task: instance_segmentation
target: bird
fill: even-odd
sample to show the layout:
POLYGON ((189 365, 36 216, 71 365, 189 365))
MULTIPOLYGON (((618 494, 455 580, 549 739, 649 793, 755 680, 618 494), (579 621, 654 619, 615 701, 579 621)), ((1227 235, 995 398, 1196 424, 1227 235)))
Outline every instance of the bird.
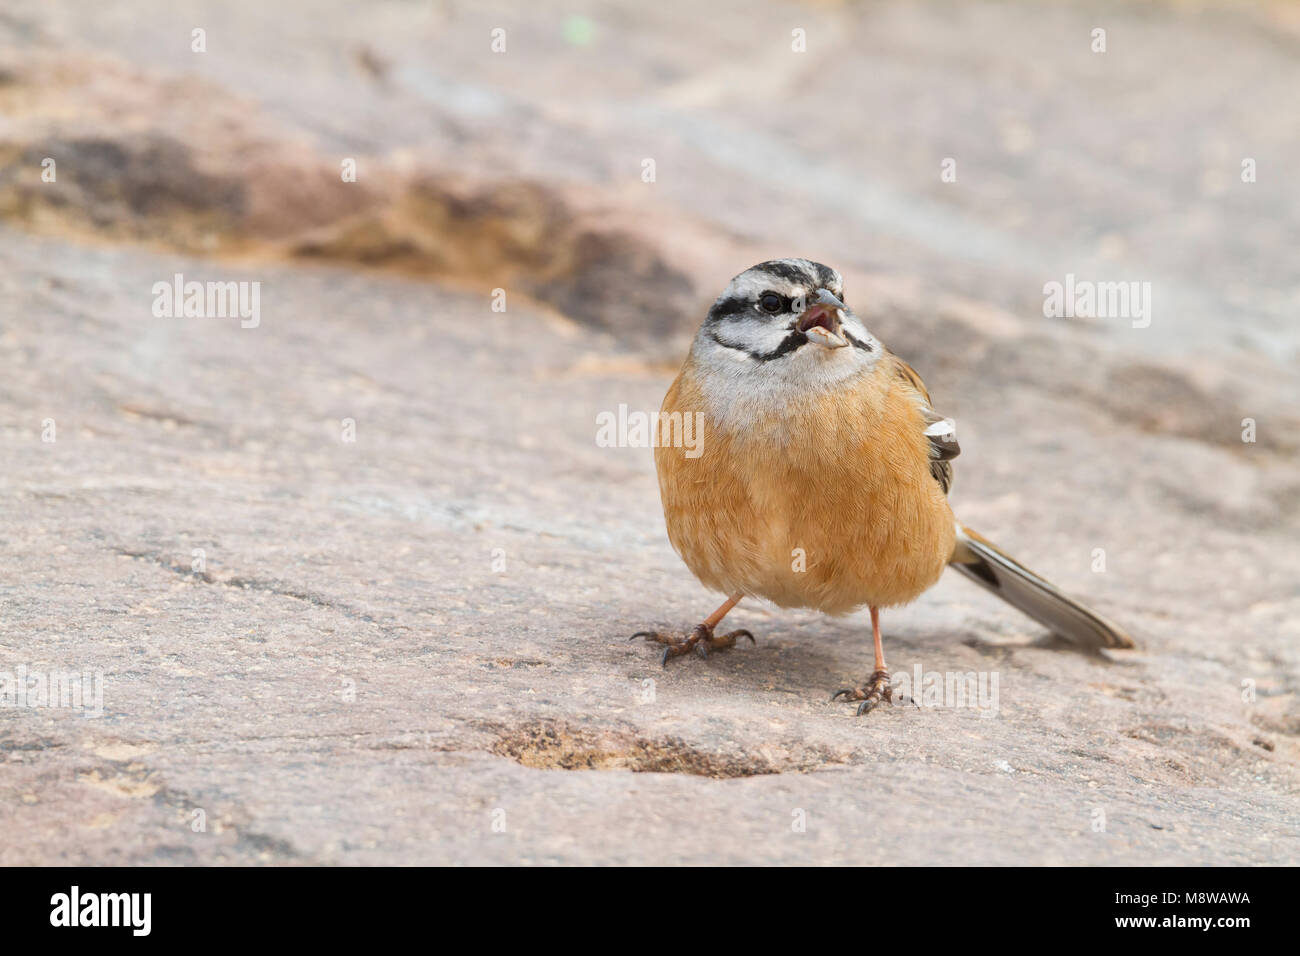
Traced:
POLYGON ((700 657, 756 639, 747 629, 716 633, 721 621, 744 597, 761 598, 783 608, 811 608, 835 617, 868 607, 874 646, 874 668, 866 680, 831 697, 858 703, 858 716, 894 699, 882 642, 879 611, 908 604, 934 585, 950 566, 1073 644, 1090 650, 1134 648, 1127 632, 1069 596, 956 519, 948 501, 959 446, 954 422, 934 409, 929 392, 916 370, 885 347, 846 303, 840 272, 805 258, 765 260, 734 277, 709 310, 658 415, 654 455, 668 539, 696 579, 727 598, 713 613, 688 632, 638 631, 630 639, 664 645, 662 664, 693 651, 700 657), (688 450, 679 439, 683 416, 691 416, 697 433, 688 450))

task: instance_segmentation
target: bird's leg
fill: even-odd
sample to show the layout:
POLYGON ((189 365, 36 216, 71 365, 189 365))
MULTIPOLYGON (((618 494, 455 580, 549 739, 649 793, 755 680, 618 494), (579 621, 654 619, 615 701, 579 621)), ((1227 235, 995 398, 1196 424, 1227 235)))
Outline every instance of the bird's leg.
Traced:
POLYGON ((861 701, 857 711, 858 715, 868 713, 878 705, 882 699, 892 704, 893 691, 890 685, 890 677, 885 661, 879 624, 879 609, 873 605, 870 609, 872 623, 875 654, 875 669, 871 676, 863 687, 840 690, 833 695, 832 701, 842 696, 848 701, 861 701))
POLYGON ((747 630, 742 629, 718 636, 714 636, 714 629, 731 609, 741 600, 744 594, 736 593, 731 596, 701 624, 696 626, 689 635, 667 634, 660 632, 637 632, 631 639, 644 637, 647 641, 667 645, 661 661, 665 667, 669 659, 689 653, 693 648, 699 656, 706 658, 710 650, 720 650, 733 647, 739 638, 746 637, 755 642, 753 635, 747 630))

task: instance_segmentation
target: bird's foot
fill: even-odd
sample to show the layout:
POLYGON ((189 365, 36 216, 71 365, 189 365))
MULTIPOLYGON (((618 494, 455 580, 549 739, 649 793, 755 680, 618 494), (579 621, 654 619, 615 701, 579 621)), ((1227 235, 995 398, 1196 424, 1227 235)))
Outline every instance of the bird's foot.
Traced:
POLYGON ((749 638, 753 644, 757 642, 748 630, 741 629, 715 636, 713 627, 706 624, 701 624, 696 626, 689 635, 671 634, 643 631, 632 635, 631 641, 642 636, 646 641, 666 645, 662 660, 664 667, 671 658, 684 655, 694 650, 700 657, 707 658, 709 652, 734 647, 739 638, 749 638))
POLYGON ((832 701, 842 697, 849 701, 861 701, 857 711, 857 715, 867 714, 878 706, 882 699, 892 704, 893 700, 893 690, 890 684, 890 677, 888 670, 882 669, 874 672, 863 687, 842 689, 832 696, 832 701))

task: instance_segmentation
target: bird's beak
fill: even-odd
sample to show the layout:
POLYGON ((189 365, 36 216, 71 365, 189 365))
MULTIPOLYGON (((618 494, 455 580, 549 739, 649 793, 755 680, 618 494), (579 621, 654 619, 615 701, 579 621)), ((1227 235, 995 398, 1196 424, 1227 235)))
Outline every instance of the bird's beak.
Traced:
POLYGON ((838 298, 825 289, 819 289, 796 322, 796 328, 807 336, 809 340, 829 349, 841 348, 849 344, 842 331, 842 325, 846 307, 838 298))

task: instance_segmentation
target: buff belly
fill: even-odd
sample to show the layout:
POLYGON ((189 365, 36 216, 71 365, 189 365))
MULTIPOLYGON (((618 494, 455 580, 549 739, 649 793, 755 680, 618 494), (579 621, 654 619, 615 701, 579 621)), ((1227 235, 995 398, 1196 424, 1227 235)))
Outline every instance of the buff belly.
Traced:
MULTIPOLYGON (((710 589, 765 598, 782 607, 811 607, 830 614, 843 614, 865 605, 890 606, 910 602, 938 580, 954 549, 954 520, 943 491, 930 473, 928 443, 919 409, 907 388, 866 375, 855 385, 812 396, 736 427, 723 428, 707 411, 702 416, 698 457, 688 457, 684 448, 659 445, 655 454, 669 540, 693 573, 710 589)), ((708 407, 688 366, 668 392, 663 412, 696 413, 708 407)))

